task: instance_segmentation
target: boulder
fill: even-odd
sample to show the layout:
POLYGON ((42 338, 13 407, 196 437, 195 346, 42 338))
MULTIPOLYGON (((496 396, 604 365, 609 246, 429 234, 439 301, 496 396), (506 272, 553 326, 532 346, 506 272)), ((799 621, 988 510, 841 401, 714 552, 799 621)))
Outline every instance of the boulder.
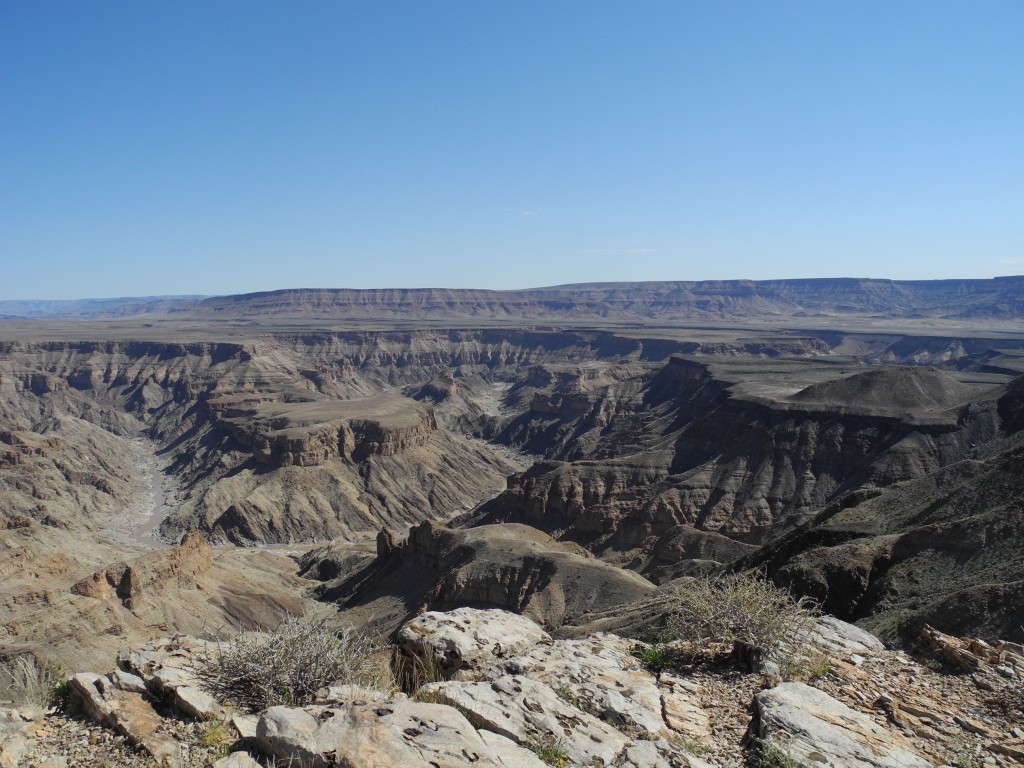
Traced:
POLYGON ((260 764, 245 752, 235 752, 218 760, 213 764, 213 768, 261 768, 260 764))
POLYGON ((473 682, 452 681, 424 686, 423 693, 466 712, 479 727, 500 734, 526 747, 548 744, 561 744, 569 763, 589 766, 599 760, 609 765, 630 740, 613 727, 569 703, 544 684, 523 676, 504 675, 487 681, 473 682))
POLYGON ((808 641, 815 649, 829 656, 837 658, 845 658, 853 654, 865 656, 873 656, 885 650, 884 644, 876 637, 867 631, 829 615, 819 617, 811 631, 808 641))
POLYGON ((461 713, 450 707, 405 700, 393 700, 386 703, 363 701, 341 707, 309 706, 303 708, 273 707, 264 712, 257 727, 257 742, 261 750, 295 768, 323 768, 340 765, 350 768, 380 768, 395 766, 403 768, 461 767, 486 768, 501 768, 506 765, 502 757, 486 743, 461 713))
POLYGON ((501 660, 514 656, 542 642, 550 642, 550 636, 532 620, 506 611, 496 609, 484 610, 468 608, 460 608, 446 613, 429 611, 409 621, 398 633, 398 642, 404 652, 416 658, 435 660, 445 678, 470 679, 478 676, 501 660))
POLYGON ((755 698, 757 714, 757 736, 784 752, 799 765, 814 765, 823 768, 929 768, 932 764, 912 752, 905 738, 898 732, 882 727, 868 716, 848 707, 822 691, 801 683, 788 682, 758 693, 755 698))
POLYGON ((523 654, 500 664, 486 674, 484 679, 490 681, 509 675, 523 675, 545 685, 575 707, 592 714, 628 734, 660 734, 666 727, 662 715, 662 695, 656 680, 630 652, 636 643, 611 634, 600 633, 583 640, 561 640, 548 644, 535 645, 523 654))

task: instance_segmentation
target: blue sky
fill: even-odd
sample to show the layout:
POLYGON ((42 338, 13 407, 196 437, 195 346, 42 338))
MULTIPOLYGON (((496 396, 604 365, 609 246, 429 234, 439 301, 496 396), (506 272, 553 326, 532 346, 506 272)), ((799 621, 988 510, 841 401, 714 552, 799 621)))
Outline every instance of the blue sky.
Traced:
POLYGON ((920 279, 1020 274, 1024 264, 1024 2, 975 0, 647 1, 493 0, 244 2, 1 0, 0 22, 0 299, 168 294, 222 294, 290 287, 524 287, 588 281, 859 276, 920 279))

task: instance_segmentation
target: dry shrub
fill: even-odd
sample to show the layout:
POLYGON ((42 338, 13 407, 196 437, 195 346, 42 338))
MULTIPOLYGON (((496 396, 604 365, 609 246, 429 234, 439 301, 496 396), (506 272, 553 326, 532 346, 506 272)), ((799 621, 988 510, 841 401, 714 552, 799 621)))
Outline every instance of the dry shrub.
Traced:
POLYGON ((278 704, 302 706, 311 702, 318 690, 336 683, 379 688, 386 685, 386 665, 382 664, 379 647, 351 628, 337 632, 327 626, 327 617, 289 617, 273 632, 244 633, 218 645, 199 665, 197 673, 204 687, 219 700, 231 702, 248 711, 256 712, 278 704))
POLYGON ((428 648, 421 654, 410 654, 399 648, 394 648, 391 664, 391 670, 396 683, 400 690, 410 695, 415 693, 423 686, 447 679, 442 660, 432 649, 428 648))
POLYGON ((749 660, 755 656, 772 656, 782 649, 797 650, 813 625, 818 612, 814 603, 806 599, 795 599, 790 593, 757 574, 745 573, 703 579, 681 586, 674 592, 667 628, 672 637, 699 645, 714 642, 732 643, 738 658, 749 660))
POLYGON ((58 662, 51 662, 41 665, 31 655, 24 655, 16 658, 10 666, 4 669, 0 675, 0 700, 5 700, 14 705, 28 708, 37 712, 42 712, 57 704, 66 678, 63 668, 58 662))

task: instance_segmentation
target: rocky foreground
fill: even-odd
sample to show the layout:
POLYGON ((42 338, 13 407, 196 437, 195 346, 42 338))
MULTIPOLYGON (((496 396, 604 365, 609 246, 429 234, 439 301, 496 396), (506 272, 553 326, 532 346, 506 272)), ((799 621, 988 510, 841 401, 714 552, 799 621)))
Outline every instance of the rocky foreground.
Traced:
POLYGON ((407 623, 398 634, 396 657, 412 665, 430 659, 431 675, 411 693, 338 685, 320 690, 314 703, 303 707, 275 706, 254 714, 237 713, 214 699, 198 681, 195 664, 212 648, 210 642, 178 635, 118 655, 118 669, 108 674, 78 673, 69 679, 67 712, 77 707, 81 715, 5 710, 0 721, 0 767, 35 768, 147 765, 244 767, 261 765, 377 767, 456 766, 538 768, 546 765, 690 768, 717 766, 852 766, 858 768, 912 768, 928 766, 1012 766, 1024 763, 1024 647, 1009 642, 994 646, 925 629, 914 655, 886 649, 876 638, 855 626, 824 616, 794 653, 753 673, 736 667, 724 649, 655 648, 604 632, 581 639, 555 639, 530 620, 504 611, 461 608, 447 613, 427 612, 407 623))

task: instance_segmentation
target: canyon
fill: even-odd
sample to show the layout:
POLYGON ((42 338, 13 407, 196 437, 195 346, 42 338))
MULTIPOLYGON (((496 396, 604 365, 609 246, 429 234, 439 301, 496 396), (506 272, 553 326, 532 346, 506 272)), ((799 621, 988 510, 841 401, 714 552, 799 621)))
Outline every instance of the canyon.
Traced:
POLYGON ((1024 293, 1020 277, 990 281, 897 282, 856 280, 585 285, 521 291, 288 291, 206 299, 191 297, 28 308, 5 304, 0 331, 0 665, 21 657, 100 666, 119 649, 173 633, 272 626, 284 617, 332 605, 337 620, 389 638, 420 612, 470 606, 514 611, 569 637, 600 629, 640 633, 645 604, 689 578, 753 569, 897 646, 907 647, 926 626, 996 640, 1023 641, 1024 506, 1024 293))

